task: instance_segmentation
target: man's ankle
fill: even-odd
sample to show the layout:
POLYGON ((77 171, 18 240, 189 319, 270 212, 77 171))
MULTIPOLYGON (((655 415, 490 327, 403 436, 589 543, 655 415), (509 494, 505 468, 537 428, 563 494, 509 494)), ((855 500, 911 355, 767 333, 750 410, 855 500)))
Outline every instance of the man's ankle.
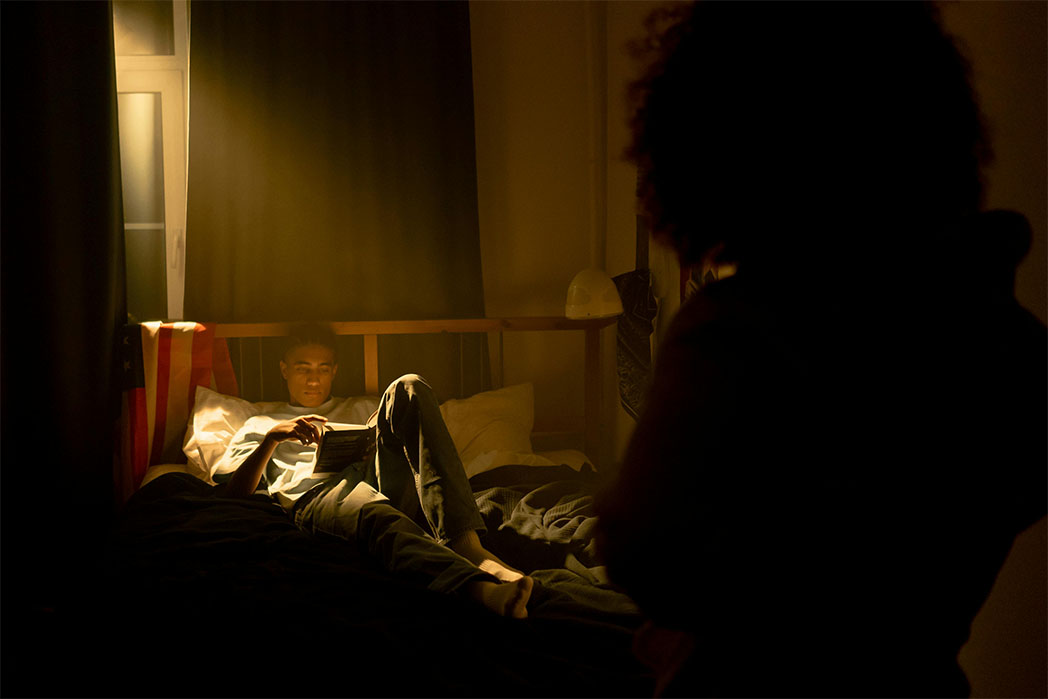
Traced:
POLYGON ((478 534, 475 530, 469 530, 451 539, 449 543, 449 547, 456 552, 474 550, 482 548, 480 542, 478 534))

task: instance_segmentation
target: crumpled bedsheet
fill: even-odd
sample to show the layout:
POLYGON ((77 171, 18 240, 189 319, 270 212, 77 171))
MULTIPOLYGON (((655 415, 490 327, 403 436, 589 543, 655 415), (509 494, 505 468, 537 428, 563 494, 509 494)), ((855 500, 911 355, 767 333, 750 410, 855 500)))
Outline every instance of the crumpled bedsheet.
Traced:
MULTIPOLYGON (((614 617, 617 623, 631 625, 639 618, 639 610, 629 598, 610 583, 605 569, 596 556, 594 535, 597 521, 593 503, 593 493, 598 477, 590 470, 578 472, 566 466, 552 467, 504 466, 470 480, 487 530, 483 540, 488 549, 533 577, 545 586, 570 597, 572 604, 566 613, 570 615, 576 605, 591 607, 607 619, 614 617)), ((542 613, 552 613, 552 609, 543 608, 542 613)))

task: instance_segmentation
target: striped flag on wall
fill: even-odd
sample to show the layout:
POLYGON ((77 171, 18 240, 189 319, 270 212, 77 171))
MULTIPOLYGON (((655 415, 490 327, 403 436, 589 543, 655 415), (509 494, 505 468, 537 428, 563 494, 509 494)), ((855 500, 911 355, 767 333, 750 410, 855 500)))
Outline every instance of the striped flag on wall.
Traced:
POLYGON ((238 388, 225 339, 214 337, 214 329, 201 323, 189 322, 162 323, 158 321, 125 326, 121 337, 123 358, 124 396, 121 424, 121 452, 115 481, 122 502, 137 488, 150 464, 185 463, 186 459, 181 449, 197 386, 206 386, 226 395, 238 395, 238 388))

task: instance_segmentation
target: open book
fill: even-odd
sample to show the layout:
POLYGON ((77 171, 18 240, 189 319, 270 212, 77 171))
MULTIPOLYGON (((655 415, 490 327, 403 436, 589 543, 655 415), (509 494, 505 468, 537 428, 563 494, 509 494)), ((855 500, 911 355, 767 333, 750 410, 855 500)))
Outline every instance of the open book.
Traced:
POLYGON ((325 475, 339 472, 354 463, 368 460, 374 457, 376 441, 376 428, 365 425, 327 422, 323 425, 323 432, 317 451, 313 473, 325 475))

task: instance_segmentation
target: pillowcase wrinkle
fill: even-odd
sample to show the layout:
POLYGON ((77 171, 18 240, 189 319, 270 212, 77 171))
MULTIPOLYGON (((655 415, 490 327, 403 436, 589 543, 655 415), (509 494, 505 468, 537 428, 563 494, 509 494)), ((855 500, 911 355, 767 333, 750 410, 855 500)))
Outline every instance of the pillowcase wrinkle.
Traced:
POLYGON ((233 436, 248 419, 261 413, 270 404, 254 404, 241 398, 225 395, 202 386, 197 386, 192 412, 187 423, 187 429, 183 445, 183 449, 190 467, 200 472, 206 480, 210 481, 210 466, 221 457, 233 436))

